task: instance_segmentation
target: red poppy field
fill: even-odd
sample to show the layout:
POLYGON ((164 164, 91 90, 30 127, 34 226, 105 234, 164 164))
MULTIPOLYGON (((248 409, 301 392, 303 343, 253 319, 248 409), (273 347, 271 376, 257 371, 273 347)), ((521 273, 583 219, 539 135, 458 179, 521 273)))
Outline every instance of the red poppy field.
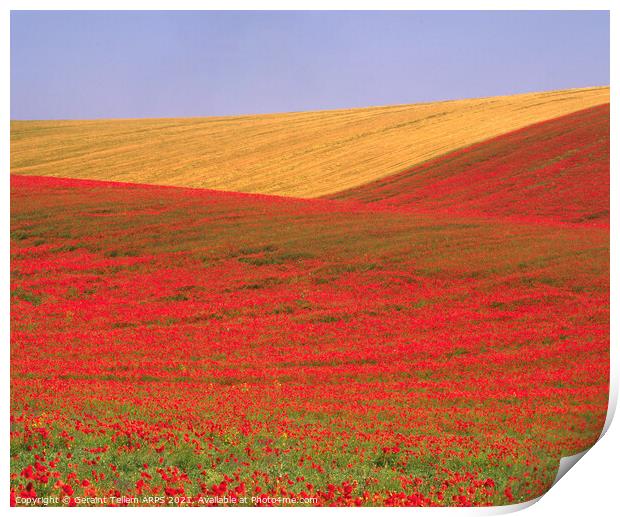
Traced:
POLYGON ((607 411, 609 366, 609 105, 530 127, 423 164, 419 168, 337 195, 338 199, 300 199, 181 188, 27 176, 11 176, 11 505, 43 497, 58 505, 274 505, 369 506, 502 505, 526 501, 545 493, 555 477, 560 458, 586 449, 598 439, 607 411))

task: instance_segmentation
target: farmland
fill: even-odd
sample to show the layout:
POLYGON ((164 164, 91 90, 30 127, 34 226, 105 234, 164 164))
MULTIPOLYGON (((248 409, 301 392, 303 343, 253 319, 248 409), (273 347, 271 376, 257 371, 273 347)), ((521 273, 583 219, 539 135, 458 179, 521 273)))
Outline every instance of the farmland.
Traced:
POLYGON ((185 188, 21 175, 11 176, 11 498, 57 496, 67 505, 81 504, 79 497, 135 498, 164 497, 160 504, 205 506, 210 504, 287 505, 294 499, 308 505, 375 506, 495 505, 521 502, 545 493, 554 479, 560 457, 581 451, 595 443, 606 417, 609 375, 609 146, 607 105, 535 125, 442 157, 381 181, 331 195, 337 199, 304 199, 185 188), (475 188, 485 178, 484 193, 475 188))
POLYGON ((328 196, 334 199, 358 200, 373 206, 414 209, 418 211, 459 215, 505 217, 533 222, 581 222, 604 227, 609 225, 609 103, 533 125, 473 146, 464 148, 381 180, 328 196))
POLYGON ((529 125, 609 102, 609 87, 599 87, 464 100, 343 110, 212 118, 57 121, 11 121, 11 173, 18 174, 64 177, 205 188, 221 190, 312 198, 329 195, 386 177, 447 153, 529 125))

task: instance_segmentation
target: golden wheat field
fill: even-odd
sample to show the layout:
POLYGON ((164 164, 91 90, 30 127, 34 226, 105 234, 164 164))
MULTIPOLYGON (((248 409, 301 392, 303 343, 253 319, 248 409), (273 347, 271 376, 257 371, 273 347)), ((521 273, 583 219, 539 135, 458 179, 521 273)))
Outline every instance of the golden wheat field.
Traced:
POLYGON ((507 96, 417 104, 339 110, 242 116, 166 119, 127 119, 76 121, 11 121, 11 173, 195 187, 232 191, 304 197, 318 197, 367 183, 458 148, 532 124, 609 101, 609 86, 507 96))

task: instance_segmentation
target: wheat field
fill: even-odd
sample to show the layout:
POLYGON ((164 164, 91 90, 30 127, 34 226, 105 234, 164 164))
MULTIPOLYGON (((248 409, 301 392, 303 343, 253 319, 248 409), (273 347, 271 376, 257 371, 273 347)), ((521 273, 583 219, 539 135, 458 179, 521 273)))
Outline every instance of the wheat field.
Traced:
POLYGON ((313 198, 358 186, 389 175, 455 149, 535 123, 593 106, 609 102, 609 86, 496 97, 417 104, 325 111, 221 117, 164 119, 129 119, 54 121, 11 121, 11 173, 50 176, 206 188, 221 190, 313 198))

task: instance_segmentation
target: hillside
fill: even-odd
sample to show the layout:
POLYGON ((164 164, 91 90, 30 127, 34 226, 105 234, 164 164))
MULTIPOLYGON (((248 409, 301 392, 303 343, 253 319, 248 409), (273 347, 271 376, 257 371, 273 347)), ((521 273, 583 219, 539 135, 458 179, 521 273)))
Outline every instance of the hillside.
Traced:
POLYGON ((535 498, 546 491, 556 474, 559 458, 590 448, 600 435, 607 409, 609 378, 609 231, 605 228, 518 223, 372 209, 359 203, 299 199, 69 179, 13 176, 11 183, 11 487, 14 496, 35 489, 37 494, 179 494, 190 497, 259 494, 264 496, 315 497, 321 505, 439 505, 456 500, 462 505, 504 504, 535 498))
POLYGON ((566 222, 583 222, 609 224, 609 178, 610 122, 609 103, 527 127, 473 146, 458 150, 405 171, 354 189, 334 194, 331 198, 355 200, 378 206, 405 207, 425 211, 524 217, 549 218, 566 222))
POLYGON ((77 121, 12 121, 11 126, 11 173, 195 187, 242 192, 274 194, 301 197, 317 197, 356 187, 393 174, 454 150, 542 121, 594 106, 609 102, 609 87, 601 87, 488 98, 345 110, 230 117, 77 121))

